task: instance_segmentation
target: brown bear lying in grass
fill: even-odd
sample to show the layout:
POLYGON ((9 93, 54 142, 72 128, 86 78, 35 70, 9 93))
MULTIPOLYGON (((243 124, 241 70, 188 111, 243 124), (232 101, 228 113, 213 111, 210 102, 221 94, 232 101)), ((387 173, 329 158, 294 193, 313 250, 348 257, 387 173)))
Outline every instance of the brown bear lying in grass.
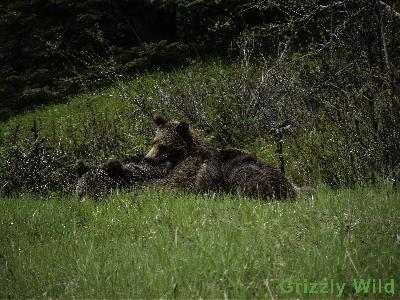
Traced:
POLYGON ((275 199, 294 198, 302 191, 290 183, 283 173, 267 164, 259 158, 244 151, 236 149, 228 149, 217 151, 185 122, 168 121, 161 117, 155 117, 155 123, 157 127, 153 145, 145 158, 154 163, 167 163, 172 169, 166 176, 158 181, 159 185, 199 192, 197 191, 218 190, 233 193, 239 192, 247 196, 264 199, 277 198, 275 199))
POLYGON ((167 164, 171 170, 166 176, 155 182, 155 185, 170 187, 189 191, 200 192, 220 189, 222 181, 222 175, 219 163, 215 157, 215 151, 208 142, 205 141, 195 130, 191 129, 187 123, 183 122, 167 122, 163 117, 156 117, 154 121, 157 127, 153 145, 146 157, 147 160, 155 164, 167 164))
POLYGON ((264 199, 281 199, 294 198, 300 193, 311 195, 311 189, 305 188, 301 189, 290 183, 283 173, 263 161, 257 157, 242 150, 234 149, 226 149, 218 151, 213 147, 185 122, 168 121, 161 117, 156 117, 154 121, 157 127, 153 145, 146 156, 136 155, 122 159, 109 161, 94 168, 90 168, 81 163, 77 167, 79 178, 75 193, 79 196, 100 196, 119 187, 129 187, 142 184, 158 187, 167 187, 194 192, 221 191, 232 193, 240 193, 246 196, 264 199))
POLYGON ((224 180, 224 190, 231 192, 238 192, 248 196, 266 199, 267 198, 274 198, 278 199, 289 198, 295 198, 296 194, 296 187, 290 183, 283 173, 267 164, 261 159, 242 150, 230 148, 232 149, 225 149, 220 151, 218 156, 220 161, 224 180))
POLYGON ((154 179, 159 178, 164 176, 167 168, 164 164, 155 165, 149 164, 145 159, 143 154, 137 154, 137 155, 125 157, 126 158, 112 160, 94 167, 89 167, 82 162, 78 162, 76 169, 79 178, 76 188, 76 194, 80 197, 86 196, 95 198, 101 196, 103 196, 113 190, 125 187, 131 187, 149 182, 154 179))

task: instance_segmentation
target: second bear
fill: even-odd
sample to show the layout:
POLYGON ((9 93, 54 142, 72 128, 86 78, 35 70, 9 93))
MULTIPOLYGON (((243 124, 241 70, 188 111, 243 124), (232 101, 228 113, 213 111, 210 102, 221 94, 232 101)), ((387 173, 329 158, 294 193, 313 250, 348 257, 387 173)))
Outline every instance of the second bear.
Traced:
POLYGON ((97 198, 95 197, 103 196, 113 190, 124 187, 131 187, 139 184, 143 184, 149 182, 154 179, 163 177, 167 173, 167 168, 163 163, 156 166, 148 163, 145 159, 143 154, 135 154, 137 155, 129 156, 124 158, 111 160, 107 162, 94 167, 90 167, 81 162, 78 162, 76 169, 79 178, 76 187, 76 194, 80 197, 87 196, 97 198))

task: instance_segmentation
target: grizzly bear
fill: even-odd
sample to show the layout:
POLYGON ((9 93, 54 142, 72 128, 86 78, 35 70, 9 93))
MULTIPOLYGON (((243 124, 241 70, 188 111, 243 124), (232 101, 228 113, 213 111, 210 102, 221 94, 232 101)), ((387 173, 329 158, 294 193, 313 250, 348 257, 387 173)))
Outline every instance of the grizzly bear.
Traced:
MULTIPOLYGON (((111 178, 109 174, 108 174, 103 170, 99 168, 89 168, 88 171, 81 175, 78 180, 76 187, 76 195, 80 198, 87 197, 94 198, 103 197, 108 193, 118 188, 118 182, 111 178)), ((83 167, 86 168, 86 166, 83 167)))
POLYGON ((80 197, 87 196, 95 198, 102 196, 117 188, 130 187, 148 182, 154 179, 164 176, 167 171, 165 164, 153 165, 149 164, 145 159, 143 154, 137 154, 123 158, 111 160, 95 167, 86 166, 83 162, 78 162, 76 168, 77 174, 79 178, 76 187, 76 194, 80 197))
POLYGON ((223 182, 225 190, 231 192, 240 192, 247 196, 265 199, 273 198, 278 199, 295 198, 297 195, 295 186, 291 184, 282 172, 267 164, 259 158, 242 150, 231 148, 230 148, 219 151, 218 158, 221 164, 222 172, 224 180, 223 182))
POLYGON ((190 191, 199 192, 211 190, 217 190, 221 188, 222 175, 219 163, 215 158, 215 151, 208 142, 203 139, 196 130, 192 129, 186 122, 179 122, 171 121, 169 122, 162 117, 156 117, 154 121, 157 128, 152 148, 145 157, 150 162, 157 164, 163 163, 168 165, 170 172, 165 176, 153 184, 190 191))
POLYGON ((278 199, 295 198, 301 190, 289 182, 283 173, 263 161, 259 158, 242 150, 230 148, 217 151, 204 139, 200 137, 199 133, 184 122, 167 121, 162 117, 156 117, 154 121, 157 127, 153 145, 145 158, 153 163, 166 163, 171 170, 166 176, 159 180, 156 184, 193 191, 220 190, 231 193, 240 192, 247 196, 265 199, 278 199))

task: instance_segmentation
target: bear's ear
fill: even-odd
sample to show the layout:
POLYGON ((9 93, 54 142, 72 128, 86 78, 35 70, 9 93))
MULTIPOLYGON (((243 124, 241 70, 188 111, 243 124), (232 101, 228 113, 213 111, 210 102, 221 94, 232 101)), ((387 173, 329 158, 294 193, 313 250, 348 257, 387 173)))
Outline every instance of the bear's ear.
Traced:
POLYGON ((153 120, 156 126, 160 127, 165 125, 167 122, 167 120, 163 117, 158 115, 156 116, 155 116, 153 120))
POLYGON ((77 174, 79 178, 80 177, 89 171, 91 168, 83 163, 83 162, 79 160, 79 161, 76 162, 75 168, 76 174, 77 174))
POLYGON ((179 122, 176 127, 176 131, 182 136, 186 137, 189 136, 189 125, 185 122, 179 122))

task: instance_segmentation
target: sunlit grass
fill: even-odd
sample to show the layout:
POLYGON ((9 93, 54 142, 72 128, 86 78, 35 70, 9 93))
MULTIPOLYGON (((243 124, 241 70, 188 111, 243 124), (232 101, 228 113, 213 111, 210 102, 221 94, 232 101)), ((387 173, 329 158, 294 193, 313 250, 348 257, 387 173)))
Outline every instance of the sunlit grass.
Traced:
MULTIPOLYGON (((286 278, 302 283, 304 279, 320 282, 331 280, 346 284, 342 297, 359 297, 350 286, 356 278, 395 279, 399 284, 400 257, 399 236, 400 232, 399 195, 390 191, 365 188, 335 192, 321 187, 314 200, 301 199, 297 202, 276 202, 268 203, 228 196, 177 194, 167 191, 144 190, 133 193, 122 193, 97 202, 90 200, 81 203, 74 198, 64 199, 57 196, 38 198, 27 195, 18 198, 0 200, 0 297, 23 298, 43 297, 106 298, 190 298, 271 298, 316 296, 308 294, 283 294, 278 284, 286 278)), ((369 297, 378 298, 385 295, 370 292, 369 297)))

